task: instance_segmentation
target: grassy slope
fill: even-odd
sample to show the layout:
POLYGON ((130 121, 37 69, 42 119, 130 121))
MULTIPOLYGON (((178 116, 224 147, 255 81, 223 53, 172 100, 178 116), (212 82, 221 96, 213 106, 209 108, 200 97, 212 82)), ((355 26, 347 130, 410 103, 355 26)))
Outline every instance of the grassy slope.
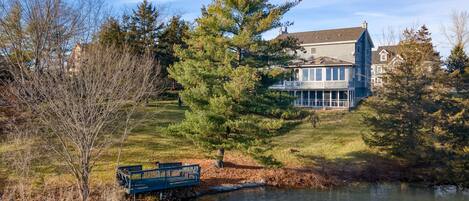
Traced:
POLYGON ((373 152, 364 143, 361 136, 367 129, 361 124, 361 119, 366 110, 360 108, 351 112, 343 111, 319 111, 320 119, 320 125, 314 129, 310 123, 304 122, 291 131, 286 134, 272 139, 275 146, 272 153, 276 158, 288 166, 296 166, 300 165, 305 166, 313 165, 321 160, 350 160, 359 159, 373 152))
MULTIPOLYGON (((287 133, 273 139, 274 147, 271 152, 273 156, 288 166, 305 166, 312 165, 321 160, 336 160, 349 159, 354 161, 366 158, 371 151, 365 146, 361 138, 361 133, 364 129, 360 122, 363 109, 352 112, 327 111, 319 112, 321 121, 319 127, 314 129, 307 123, 302 123, 287 133)), ((178 139, 162 135, 162 129, 170 124, 182 120, 184 116, 184 109, 178 107, 176 101, 160 101, 151 103, 148 107, 140 110, 137 115, 140 122, 129 136, 124 145, 122 155, 121 164, 142 164, 149 166, 156 161, 175 161, 185 158, 191 159, 204 157, 204 153, 194 147, 190 141, 183 139, 178 139)), ((106 182, 113 182, 114 172, 117 157, 118 147, 114 146, 106 150, 94 171, 95 181, 106 182)), ((41 174, 60 180, 64 178, 64 168, 52 168, 50 163, 45 163, 35 169, 41 174)), ((7 145, 0 145, 0 153, 4 152, 7 145)), ((6 168, 0 162, 0 170, 6 168)))

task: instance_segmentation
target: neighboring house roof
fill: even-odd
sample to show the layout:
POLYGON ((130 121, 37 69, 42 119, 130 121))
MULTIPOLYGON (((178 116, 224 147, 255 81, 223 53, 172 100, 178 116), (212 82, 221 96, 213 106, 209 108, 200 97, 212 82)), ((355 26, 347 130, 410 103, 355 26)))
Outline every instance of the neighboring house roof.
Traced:
POLYGON ((289 67, 296 67, 299 65, 307 67, 310 66, 330 66, 349 65, 354 65, 353 63, 330 57, 322 56, 322 57, 312 58, 305 60, 307 59, 302 59, 294 60, 292 61, 289 67))
POLYGON ((398 47, 397 45, 394 45, 390 46, 379 46, 377 50, 372 52, 372 64, 387 64, 393 60, 397 55, 398 47), (385 61, 381 61, 380 57, 380 53, 384 51, 383 50, 388 53, 387 60, 385 61))
POLYGON ((288 33, 281 34, 278 38, 282 39, 288 37, 288 36, 293 37, 298 39, 300 43, 304 44, 319 43, 339 42, 344 41, 357 41, 366 30, 366 28, 360 27, 354 27, 350 28, 345 28, 325 30, 313 31, 306 32, 288 33))

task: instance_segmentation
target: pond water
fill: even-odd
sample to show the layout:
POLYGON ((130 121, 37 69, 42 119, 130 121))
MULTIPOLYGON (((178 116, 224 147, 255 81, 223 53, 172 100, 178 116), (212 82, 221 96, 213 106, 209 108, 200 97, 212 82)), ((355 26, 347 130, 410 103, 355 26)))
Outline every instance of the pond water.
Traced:
POLYGON ((360 184, 352 186, 328 190, 296 189, 282 189, 270 187, 266 187, 247 189, 225 193, 205 196, 197 199, 197 201, 304 201, 390 201, 469 201, 469 191, 458 191, 453 187, 424 188, 402 184, 360 184))

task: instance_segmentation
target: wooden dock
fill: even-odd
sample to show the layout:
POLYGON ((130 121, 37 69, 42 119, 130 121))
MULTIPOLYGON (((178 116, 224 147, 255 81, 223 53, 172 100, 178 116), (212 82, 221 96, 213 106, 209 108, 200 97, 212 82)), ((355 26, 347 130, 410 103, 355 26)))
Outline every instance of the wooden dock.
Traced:
POLYGON ((158 168, 154 169, 143 170, 142 165, 130 166, 122 166, 118 168, 116 175, 119 185, 125 189, 126 193, 134 195, 136 194, 157 191, 186 187, 192 187, 200 184, 200 165, 183 165, 180 163, 162 163, 158 164, 158 168))

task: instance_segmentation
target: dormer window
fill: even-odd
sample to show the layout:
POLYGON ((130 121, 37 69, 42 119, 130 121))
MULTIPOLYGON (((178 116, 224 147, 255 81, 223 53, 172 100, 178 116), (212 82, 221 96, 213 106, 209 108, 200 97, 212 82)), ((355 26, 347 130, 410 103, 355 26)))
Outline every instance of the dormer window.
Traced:
POLYGON ((380 53, 380 61, 382 62, 386 62, 388 59, 388 52, 387 51, 383 49, 380 53))
POLYGON ((387 61, 387 54, 381 54, 380 57, 380 61, 385 62, 383 61, 387 61))

